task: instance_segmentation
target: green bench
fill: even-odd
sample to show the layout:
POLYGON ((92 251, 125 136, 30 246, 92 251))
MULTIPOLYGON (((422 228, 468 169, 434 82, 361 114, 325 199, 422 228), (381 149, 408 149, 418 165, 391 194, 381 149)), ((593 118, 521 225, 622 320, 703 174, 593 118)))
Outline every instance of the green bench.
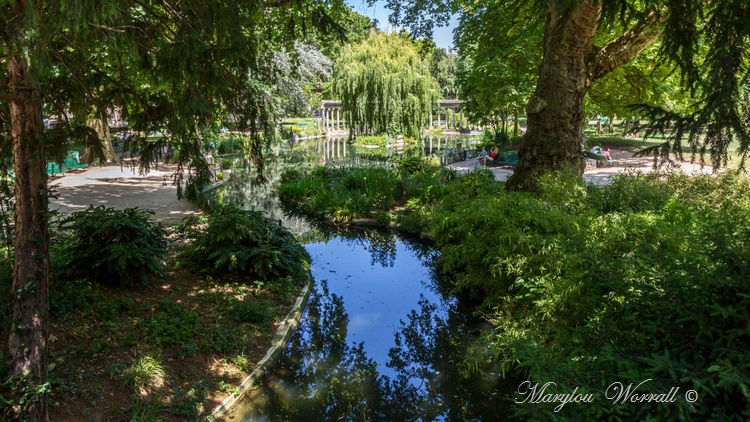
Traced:
POLYGON ((488 162, 489 166, 496 166, 515 167, 518 163, 519 160, 518 153, 514 151, 515 152, 504 153, 501 158, 500 154, 493 160, 488 162))

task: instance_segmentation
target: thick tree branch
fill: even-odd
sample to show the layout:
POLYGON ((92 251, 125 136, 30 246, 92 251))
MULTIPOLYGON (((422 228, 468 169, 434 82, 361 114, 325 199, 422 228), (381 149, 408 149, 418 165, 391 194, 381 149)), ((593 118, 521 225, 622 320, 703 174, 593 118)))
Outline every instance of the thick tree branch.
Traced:
POLYGON ((107 26, 98 24, 90 23, 89 25, 92 27, 107 31, 115 32, 120 33, 124 33, 125 31, 124 29, 107 26))
POLYGON ((664 14, 659 12, 655 11, 646 17, 644 21, 610 42, 602 48, 594 47, 593 55, 593 59, 590 66, 589 75, 592 82, 604 76, 629 62, 633 58, 660 36, 663 30, 664 14))

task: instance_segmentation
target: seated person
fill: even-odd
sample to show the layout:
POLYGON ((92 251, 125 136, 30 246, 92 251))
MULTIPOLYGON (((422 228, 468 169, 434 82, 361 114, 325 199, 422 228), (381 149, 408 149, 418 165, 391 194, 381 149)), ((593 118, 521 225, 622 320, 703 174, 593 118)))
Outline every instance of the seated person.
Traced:
POLYGON ((488 152, 487 152, 485 147, 483 147, 482 150, 477 159, 480 161, 481 161, 486 157, 488 157, 488 152))
POLYGON ((597 161, 602 163, 605 166, 610 166, 609 161, 611 160, 609 148, 606 151, 602 150, 600 146, 595 146, 591 148, 590 152, 586 152, 586 155, 597 160, 597 161))
POLYGON ((484 156, 480 156, 478 159, 483 165, 484 166, 496 160, 496 158, 498 155, 499 151, 497 147, 493 147, 491 150, 491 154, 490 155, 486 155, 486 152, 483 148, 483 151, 485 154, 484 156))

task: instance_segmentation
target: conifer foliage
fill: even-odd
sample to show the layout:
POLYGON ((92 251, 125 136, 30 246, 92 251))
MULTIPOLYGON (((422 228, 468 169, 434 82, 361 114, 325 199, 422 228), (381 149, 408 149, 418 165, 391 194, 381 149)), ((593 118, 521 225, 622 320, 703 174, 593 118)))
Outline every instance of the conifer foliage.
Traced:
POLYGON ((252 0, 239 2, 216 0, 155 1, 147 0, 52 0, 42 1, 12 0, 0 2, 0 143, 0 152, 10 155, 12 145, 15 178, 15 235, 12 306, 13 316, 9 342, 11 380, 16 395, 0 407, 27 421, 48 420, 46 396, 49 386, 47 379, 47 339, 49 284, 49 233, 46 162, 51 159, 52 144, 64 142, 85 125, 85 117, 109 107, 120 107, 135 131, 164 130, 171 135, 159 142, 145 143, 141 149, 141 170, 147 170, 169 141, 180 153, 175 182, 201 184, 210 174, 202 153, 202 134, 223 118, 231 117, 237 127, 249 132, 251 154, 258 159, 260 147, 273 127, 274 110, 271 90, 276 74, 271 57, 282 45, 291 48, 307 29, 326 28, 334 33, 337 26, 328 13, 331 7, 344 7, 340 0, 252 0), (61 115, 61 130, 44 130, 44 115, 61 115))

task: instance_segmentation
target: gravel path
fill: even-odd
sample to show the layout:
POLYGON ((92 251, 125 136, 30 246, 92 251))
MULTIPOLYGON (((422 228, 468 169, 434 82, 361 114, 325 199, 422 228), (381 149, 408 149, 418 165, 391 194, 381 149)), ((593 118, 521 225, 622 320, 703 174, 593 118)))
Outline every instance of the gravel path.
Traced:
POLYGON ((160 165, 157 169, 153 169, 146 175, 138 175, 138 169, 113 164, 105 166, 92 166, 81 172, 68 172, 61 176, 56 176, 50 180, 49 184, 56 198, 50 198, 50 210, 56 210, 65 214, 83 210, 92 205, 97 206, 101 205, 118 209, 137 207, 149 209, 155 212, 153 219, 168 225, 176 223, 188 215, 198 215, 202 213, 188 200, 177 200, 177 187, 173 186, 171 175, 177 167, 160 165))
MULTIPOLYGON (((604 167, 586 170, 583 177, 587 182, 602 185, 609 184, 613 176, 635 172, 649 172, 653 171, 653 158, 644 157, 640 158, 636 158, 632 156, 632 152, 612 149, 610 152, 614 161, 612 167, 604 167)), ((686 162, 675 163, 674 168, 689 174, 712 174, 712 169, 709 165, 701 169, 700 165, 686 162)), ((446 166, 461 172, 468 172, 481 167, 476 159, 471 159, 464 161, 457 162, 446 166)), ((513 173, 512 169, 492 167, 490 169, 494 174, 497 181, 505 181, 513 173)))

